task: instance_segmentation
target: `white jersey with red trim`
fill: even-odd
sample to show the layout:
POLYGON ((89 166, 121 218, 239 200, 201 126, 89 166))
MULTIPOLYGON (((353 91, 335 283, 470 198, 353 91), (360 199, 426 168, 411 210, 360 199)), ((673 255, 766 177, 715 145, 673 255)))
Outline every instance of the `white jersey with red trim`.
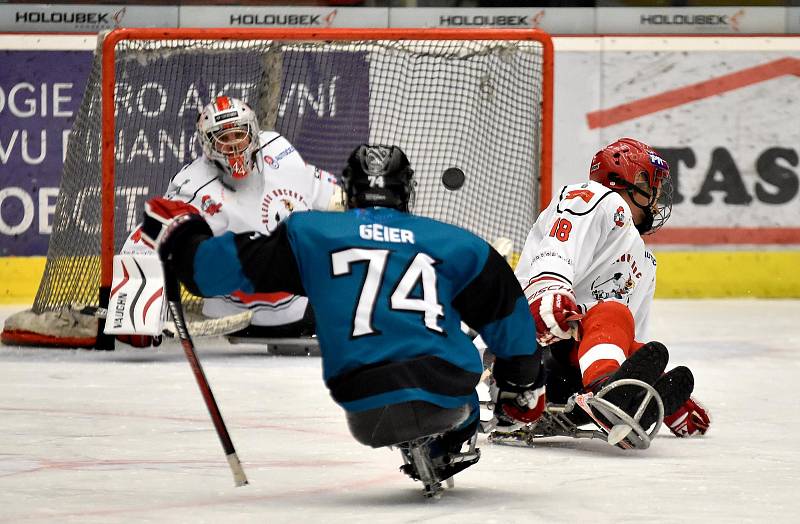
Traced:
MULTIPOLYGON (((283 136, 273 131, 263 131, 258 135, 261 147, 257 152, 256 163, 252 173, 245 178, 229 184, 223 180, 223 172, 210 160, 203 155, 187 165, 172 178, 165 196, 170 199, 183 201, 196 206, 216 236, 229 231, 236 233, 254 231, 268 235, 287 217, 294 212, 310 210, 327 210, 338 184, 332 174, 305 163, 300 154, 283 136)), ((273 326, 299 321, 303 316, 307 305, 307 298, 286 293, 269 293, 249 294, 237 292, 229 296, 204 299, 203 313, 210 317, 220 317, 240 313, 244 308, 254 311, 252 325, 273 326)), ((149 250, 139 239, 138 229, 128 238, 121 253, 135 253, 149 250)))
POLYGON ((600 301, 612 300, 627 304, 635 320, 637 340, 647 340, 647 324, 656 282, 656 259, 643 241, 633 222, 629 205, 620 195, 594 181, 564 186, 558 196, 539 216, 528 236, 515 272, 530 302, 548 289, 571 288, 583 313, 600 301))

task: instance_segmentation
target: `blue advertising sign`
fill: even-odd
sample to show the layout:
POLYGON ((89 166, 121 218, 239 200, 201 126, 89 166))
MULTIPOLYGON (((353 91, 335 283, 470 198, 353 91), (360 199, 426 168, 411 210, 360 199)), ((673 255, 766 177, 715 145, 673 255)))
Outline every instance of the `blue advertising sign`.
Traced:
MULTIPOLYGON (((261 113, 274 111, 275 128, 289 139, 308 163, 339 174, 351 149, 369 138, 369 66, 363 53, 343 52, 316 53, 303 49, 286 49, 282 54, 281 78, 275 83, 259 52, 155 54, 146 60, 122 60, 117 67, 116 110, 116 240, 118 249, 139 218, 144 199, 164 192, 171 176, 201 153, 195 139, 195 126, 198 110, 221 93, 244 99, 261 113), (277 102, 266 110, 260 98, 272 82, 276 84, 277 102)), ((86 122, 70 133, 81 102, 92 60, 92 52, 57 51, 47 52, 5 51, 2 63, 11 65, 0 72, 0 256, 46 255, 57 198, 63 210, 56 230, 70 232, 63 240, 76 245, 96 238, 99 231, 99 193, 100 115, 96 101, 82 109, 86 122), (73 176, 60 185, 67 136, 74 145, 67 157, 73 176)), ((51 240, 58 243, 62 237, 56 234, 51 240)), ((62 253, 70 248, 59 244, 62 253)))
POLYGON ((349 154, 356 146, 369 140, 369 109, 370 95, 369 68, 365 53, 341 52, 318 53, 291 51, 283 55, 284 73, 276 128, 296 147, 307 162, 335 174, 341 173, 349 154))
POLYGON ((67 138, 80 103, 91 64, 92 53, 84 51, 0 51, 0 125, 0 256, 33 256, 46 254, 58 189, 67 138))

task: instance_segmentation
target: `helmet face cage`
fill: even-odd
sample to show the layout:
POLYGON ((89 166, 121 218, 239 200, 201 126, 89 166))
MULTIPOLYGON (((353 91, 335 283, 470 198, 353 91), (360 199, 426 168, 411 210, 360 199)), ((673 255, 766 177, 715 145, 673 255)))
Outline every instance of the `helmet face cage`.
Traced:
POLYGON ((653 220, 650 229, 644 233, 649 235, 661 228, 667 221, 671 215, 674 196, 674 188, 671 179, 668 174, 660 181, 657 199, 652 210, 653 220))
POLYGON ((394 208, 406 212, 413 205, 414 193, 413 171, 403 151, 398 146, 368 145, 364 144, 356 148, 351 154, 343 171, 342 178, 349 208, 359 208, 377 206, 394 208))
POLYGON ((651 234, 664 225, 671 214, 674 194, 667 162, 648 145, 630 138, 623 138, 607 146, 596 154, 592 161, 590 172, 590 179, 596 181, 613 190, 628 193, 633 204, 644 211, 645 219, 636 227, 641 234, 651 234))
POLYGON ((221 95, 205 107, 198 117, 197 128, 204 155, 219 166, 227 176, 233 179, 243 179, 251 173, 255 165, 255 153, 259 148, 259 127, 255 113, 248 105, 240 100, 221 95))

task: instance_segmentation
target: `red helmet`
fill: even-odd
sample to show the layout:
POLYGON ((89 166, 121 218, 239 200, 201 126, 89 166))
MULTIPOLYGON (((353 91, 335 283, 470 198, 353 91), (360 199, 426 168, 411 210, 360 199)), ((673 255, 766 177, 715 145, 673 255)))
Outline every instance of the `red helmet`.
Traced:
POLYGON ((622 138, 605 147, 594 155, 590 169, 590 179, 599 183, 615 191, 629 193, 634 204, 645 212, 645 220, 636 226, 642 234, 652 233, 662 226, 671 214, 673 195, 668 163, 651 147, 639 141, 629 138, 622 138), (646 182, 647 187, 643 189, 638 183, 646 182), (648 202, 640 203, 642 195, 648 202), (635 192, 637 198, 633 198, 635 192))

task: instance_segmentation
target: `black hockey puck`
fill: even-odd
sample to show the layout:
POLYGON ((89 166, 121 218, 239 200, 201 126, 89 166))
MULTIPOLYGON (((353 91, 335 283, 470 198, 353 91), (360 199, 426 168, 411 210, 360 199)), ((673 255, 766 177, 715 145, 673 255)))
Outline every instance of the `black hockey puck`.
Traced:
POLYGON ((442 184, 449 190, 457 190, 461 188, 465 181, 465 174, 460 168, 452 167, 445 170, 442 175, 442 184))

